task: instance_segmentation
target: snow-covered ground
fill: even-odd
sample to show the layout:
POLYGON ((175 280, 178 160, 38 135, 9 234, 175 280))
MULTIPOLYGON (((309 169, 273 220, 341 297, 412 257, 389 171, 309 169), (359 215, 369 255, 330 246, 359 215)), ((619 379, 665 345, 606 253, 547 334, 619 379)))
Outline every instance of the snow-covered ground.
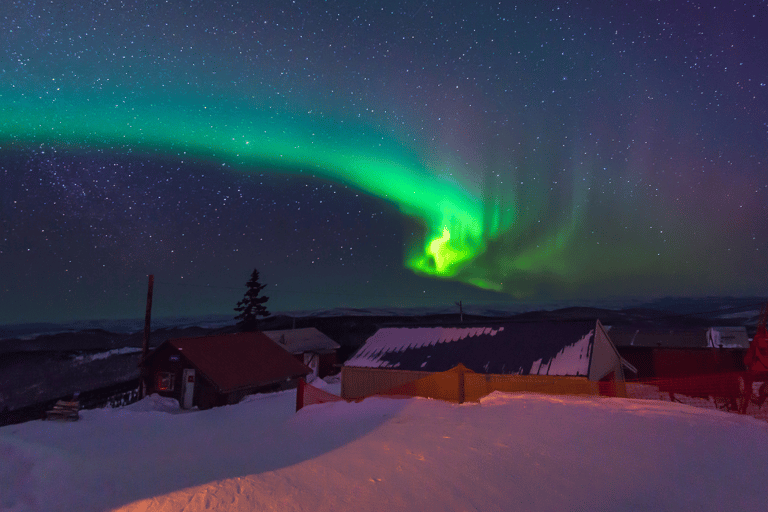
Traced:
POLYGON ((143 352, 141 348, 129 347, 123 347, 125 348, 115 349, 109 351, 101 352, 94 354, 74 356, 73 361, 79 364, 85 363, 97 360, 103 360, 115 355, 131 354, 143 352))
POLYGON ((479 404, 459 405, 424 399, 370 398, 357 404, 340 402, 309 406, 294 414, 295 391, 250 397, 238 405, 203 411, 180 411, 175 402, 153 396, 125 408, 82 411, 82 420, 72 423, 38 421, 0 428, 0 510, 7 511, 191 511, 214 510, 247 511, 430 511, 599 510, 622 511, 764 511, 768 500, 768 423, 753 418, 662 401, 492 393, 479 404))

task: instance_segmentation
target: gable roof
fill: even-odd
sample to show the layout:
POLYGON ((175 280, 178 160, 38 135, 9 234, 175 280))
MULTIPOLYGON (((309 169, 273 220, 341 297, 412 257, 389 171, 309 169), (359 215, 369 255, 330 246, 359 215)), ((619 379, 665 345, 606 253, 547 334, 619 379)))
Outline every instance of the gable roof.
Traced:
POLYGON ((275 342, 279 344, 288 351, 293 354, 299 354, 307 352, 326 353, 339 349, 340 345, 314 327, 297 329, 264 331, 263 333, 275 342))
POLYGON ((498 324, 486 327, 453 327, 381 328, 346 362, 345 366, 395 369, 415 371, 446 371, 461 363, 477 373, 530 375, 557 375, 588 376, 597 321, 557 322, 527 322, 498 324))
POLYGON ((143 364, 147 364, 163 345, 167 345, 177 350, 223 393, 226 393, 240 389, 267 385, 310 374, 311 370, 261 332, 245 332, 240 333, 190 338, 181 338, 168 340, 159 346, 153 353, 149 355, 143 364))

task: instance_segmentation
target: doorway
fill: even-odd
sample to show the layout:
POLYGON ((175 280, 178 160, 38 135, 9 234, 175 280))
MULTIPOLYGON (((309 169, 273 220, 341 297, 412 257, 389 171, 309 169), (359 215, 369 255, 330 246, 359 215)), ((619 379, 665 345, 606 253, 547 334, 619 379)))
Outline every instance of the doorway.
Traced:
POLYGON ((194 398, 195 380, 196 380, 195 369, 183 369, 182 392, 182 400, 181 407, 184 409, 189 409, 193 407, 194 398))

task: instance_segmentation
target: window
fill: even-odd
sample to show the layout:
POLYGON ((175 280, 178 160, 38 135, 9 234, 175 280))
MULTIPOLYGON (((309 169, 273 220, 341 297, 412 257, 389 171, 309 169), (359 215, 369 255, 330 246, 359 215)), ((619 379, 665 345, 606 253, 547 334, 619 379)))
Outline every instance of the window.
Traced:
POLYGON ((156 389, 159 391, 174 391, 175 374, 172 372, 158 372, 156 375, 156 389))

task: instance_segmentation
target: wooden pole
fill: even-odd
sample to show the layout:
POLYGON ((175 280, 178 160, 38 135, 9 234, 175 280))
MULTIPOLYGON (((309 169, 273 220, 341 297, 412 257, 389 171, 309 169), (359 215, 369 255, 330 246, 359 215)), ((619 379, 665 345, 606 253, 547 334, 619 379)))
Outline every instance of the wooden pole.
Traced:
POLYGON ((298 381, 297 393, 296 400, 296 413, 304 406, 304 399, 305 387, 306 383, 304 377, 300 377, 298 381))
POLYGON ((148 288, 146 305, 144 329, 143 343, 142 360, 148 355, 149 349, 150 327, 153 292, 153 286, 154 276, 149 274, 148 279, 148 288))
POLYGON ((154 276, 149 274, 148 279, 148 288, 145 315, 145 320, 143 338, 142 354, 141 359, 141 379, 139 397, 144 398, 147 393, 147 377, 148 371, 146 367, 142 364, 148 355, 149 349, 151 314, 153 291, 153 286, 154 276))

